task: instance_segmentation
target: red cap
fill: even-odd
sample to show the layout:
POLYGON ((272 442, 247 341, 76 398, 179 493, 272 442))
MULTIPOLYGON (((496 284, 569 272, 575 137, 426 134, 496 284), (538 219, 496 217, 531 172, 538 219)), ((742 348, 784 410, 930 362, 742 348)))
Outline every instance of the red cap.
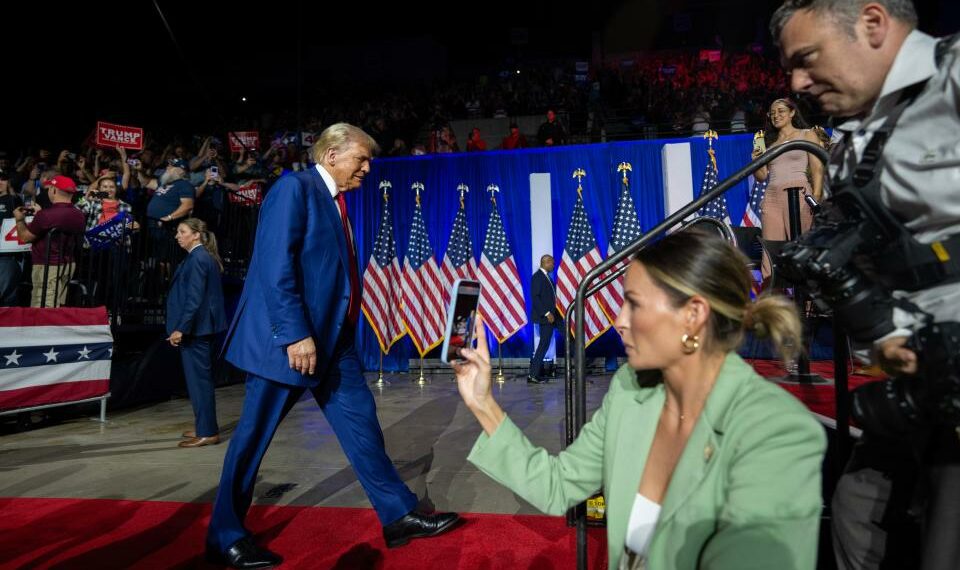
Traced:
POLYGON ((49 185, 53 186, 59 190, 70 193, 74 193, 78 190, 75 183, 71 178, 61 175, 57 175, 44 183, 45 186, 49 185))

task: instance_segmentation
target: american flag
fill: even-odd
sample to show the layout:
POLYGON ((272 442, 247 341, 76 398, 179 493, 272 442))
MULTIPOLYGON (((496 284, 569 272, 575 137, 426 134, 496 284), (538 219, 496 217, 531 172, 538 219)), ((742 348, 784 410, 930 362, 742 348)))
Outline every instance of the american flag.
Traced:
MULTIPOLYGON (((742 220, 741 225, 745 227, 761 227, 762 213, 762 203, 768 180, 759 181, 754 178, 749 200, 742 220)), ((760 269, 755 269, 750 271, 752 279, 751 286, 751 296, 755 299, 759 296, 762 290, 763 277, 760 269)))
MULTIPOLYGON (((613 229, 608 248, 608 258, 611 254, 621 251, 628 245, 639 238, 642 232, 639 223, 634 202, 624 177, 616 211, 613 229)), ((607 286, 599 293, 601 306, 611 322, 615 320, 623 304, 623 277, 621 276, 607 286)), ((615 271, 629 263, 629 259, 621 262, 611 271, 615 271)))
POLYGON ((448 246, 441 266, 443 281, 442 292, 445 306, 449 304, 451 287, 456 280, 461 278, 470 279, 475 279, 477 274, 477 264, 473 256, 472 243, 469 233, 463 200, 455 217, 454 223, 448 246))
MULTIPOLYGON (((721 195, 708 203, 699 210, 698 215, 714 218, 722 221, 728 225, 732 224, 731 223, 726 201, 725 196, 721 195)), ((705 169, 699 197, 710 191, 717 186, 719 182, 714 150, 712 148, 708 150, 710 158, 705 169)))
POLYGON ((484 320, 499 341, 503 342, 523 327, 527 322, 524 297, 518 271, 495 200, 492 200, 493 206, 489 220, 478 272, 481 291, 479 310, 484 320))
POLYGON ((742 218, 741 226, 748 227, 761 227, 762 213, 762 203, 767 185, 767 180, 761 181, 754 179, 747 207, 742 218))
POLYGON ((377 337, 383 354, 389 352, 392 345, 407 333, 398 309, 401 305, 401 273, 396 246, 388 195, 384 193, 380 226, 374 242, 374 248, 363 277, 363 291, 361 308, 367 320, 377 337))
POLYGON ((109 391, 113 340, 105 307, 87 308, 34 308, 0 307, 0 411, 49 404, 86 400, 106 395, 109 391))
MULTIPOLYGON (((557 298, 557 308, 566 318, 566 310, 575 298, 577 288, 583 278, 591 269, 602 261, 596 241, 582 201, 582 196, 578 195, 568 232, 562 259, 558 269, 557 298)), ((593 341, 609 328, 609 322, 600 305, 596 295, 588 298, 585 308, 585 331, 587 344, 593 341)), ((571 315, 566 321, 571 325, 573 320, 571 315)))
POLYGON ((404 262, 402 289, 402 317, 406 327, 421 357, 442 342, 444 314, 442 288, 443 278, 434 258, 423 219, 420 198, 418 192, 413 218, 409 243, 404 262))

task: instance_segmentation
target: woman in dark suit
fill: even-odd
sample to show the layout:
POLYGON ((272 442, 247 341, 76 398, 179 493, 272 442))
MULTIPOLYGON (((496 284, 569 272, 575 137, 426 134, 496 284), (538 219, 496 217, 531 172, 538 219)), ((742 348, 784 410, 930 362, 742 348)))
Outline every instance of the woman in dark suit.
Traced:
POLYGON ((188 254, 175 273, 167 301, 166 326, 170 345, 181 348, 182 361, 191 402, 195 415, 195 429, 184 433, 185 440, 179 443, 180 447, 197 447, 219 443, 219 430, 217 425, 212 367, 214 336, 226 329, 226 322, 220 273, 224 269, 217 250, 216 237, 208 230, 205 222, 197 218, 187 218, 177 226, 176 241, 188 254))

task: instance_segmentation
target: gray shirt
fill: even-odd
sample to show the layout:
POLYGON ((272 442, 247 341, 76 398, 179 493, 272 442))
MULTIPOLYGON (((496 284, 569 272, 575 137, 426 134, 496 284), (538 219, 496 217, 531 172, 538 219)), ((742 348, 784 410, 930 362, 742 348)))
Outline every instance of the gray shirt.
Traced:
MULTIPOLYGON (((861 159, 864 148, 895 106, 903 90, 927 79, 927 84, 915 101, 903 112, 882 153, 881 194, 884 204, 897 215, 921 243, 931 243, 960 232, 960 42, 953 42, 938 68, 935 61, 936 38, 915 30, 910 33, 901 47, 887 76, 876 104, 866 116, 849 120, 838 126, 838 130, 851 135, 852 151, 839 145, 830 164, 830 174, 846 176, 853 164, 861 159)), ((893 295, 905 298, 940 321, 960 321, 960 283, 955 282, 912 293, 898 291, 893 295)), ((923 315, 895 308, 894 320, 897 330, 884 338, 908 335, 923 315)))

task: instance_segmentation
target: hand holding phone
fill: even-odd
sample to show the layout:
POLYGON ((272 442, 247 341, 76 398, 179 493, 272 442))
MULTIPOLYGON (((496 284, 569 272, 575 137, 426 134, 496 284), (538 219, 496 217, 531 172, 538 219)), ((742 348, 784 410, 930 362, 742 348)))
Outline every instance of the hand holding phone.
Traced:
POLYGON ((761 155, 766 152, 766 148, 765 139, 763 135, 763 131, 760 131, 755 134, 753 142, 753 151, 752 153, 755 158, 761 155))
POLYGON ((476 347, 465 355, 465 360, 454 362, 452 366, 460 395, 468 409, 473 413, 487 434, 492 435, 506 416, 503 410, 497 403, 492 393, 490 356, 482 317, 478 315, 474 325, 474 334, 476 338, 476 347))
POLYGON ((441 353, 441 361, 445 363, 451 363, 464 361, 459 351, 464 348, 473 348, 474 331, 480 292, 480 283, 474 280, 458 279, 452 286, 450 303, 447 313, 447 321, 441 353))

